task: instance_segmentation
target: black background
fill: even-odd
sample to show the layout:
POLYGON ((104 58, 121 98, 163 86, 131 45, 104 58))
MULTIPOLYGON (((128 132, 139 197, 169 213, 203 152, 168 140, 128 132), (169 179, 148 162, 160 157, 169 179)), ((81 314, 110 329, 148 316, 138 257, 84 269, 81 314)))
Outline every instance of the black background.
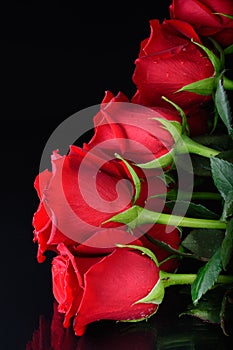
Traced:
POLYGON ((115 94, 120 90, 130 98, 135 91, 131 78, 140 43, 149 33, 149 19, 163 17, 168 10, 164 7, 169 1, 156 2, 144 1, 137 5, 124 2, 97 3, 72 1, 8 1, 7 6, 1 9, 1 129, 1 172, 2 176, 1 189, 1 263, 0 267, 1 293, 0 349, 19 350, 24 348, 38 322, 38 315, 48 313, 51 309, 51 301, 50 260, 40 265, 36 259, 37 246, 33 242, 32 216, 38 205, 38 198, 33 186, 34 179, 39 170, 40 157, 46 142, 53 130, 63 121, 74 113, 89 106, 101 103, 106 90, 110 90, 115 94))
POLYGON ((168 6, 170 1, 144 1, 137 3, 116 2, 98 3, 72 1, 48 1, 8 1, 8 7, 2 8, 1 15, 1 128, 1 172, 2 176, 1 189, 1 229, 0 252, 1 260, 0 271, 1 289, 0 349, 23 350, 38 322, 39 314, 47 314, 51 311, 52 305, 50 270, 50 259, 41 265, 36 261, 37 246, 32 242, 33 236, 32 217, 39 203, 33 185, 34 179, 39 170, 40 157, 46 142, 53 130, 64 120, 81 109, 101 103, 107 89, 115 94, 120 90, 130 98, 136 91, 131 79, 141 40, 149 35, 149 19, 168 17, 168 6))

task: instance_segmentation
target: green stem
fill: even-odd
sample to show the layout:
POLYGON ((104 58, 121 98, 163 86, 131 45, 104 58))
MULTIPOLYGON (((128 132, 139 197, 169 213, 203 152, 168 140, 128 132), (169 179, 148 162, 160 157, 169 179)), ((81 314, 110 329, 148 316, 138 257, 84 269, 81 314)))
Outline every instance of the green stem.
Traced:
POLYGON ((223 87, 227 90, 233 90, 233 81, 228 78, 225 76, 223 76, 223 87))
POLYGON ((131 229, 133 229, 138 226, 146 224, 163 224, 169 226, 185 227, 194 228, 222 229, 226 230, 226 223, 219 220, 215 220, 185 217, 156 212, 146 209, 136 205, 134 205, 129 209, 114 216, 102 223, 103 225, 109 222, 117 222, 122 223, 126 225, 131 229))
POLYGON ((195 141, 186 135, 184 134, 182 137, 183 142, 178 142, 176 148, 177 152, 181 154, 182 153, 191 153, 199 155, 205 157, 210 158, 211 156, 215 156, 219 154, 221 152, 203 145, 195 141))
MULTIPOLYGON (((160 271, 160 277, 162 281, 165 288, 173 285, 177 285, 192 284, 195 280, 197 276, 196 274, 181 274, 169 273, 162 271, 160 271)), ((220 284, 228 284, 233 283, 233 276, 229 275, 220 275, 217 280, 217 283, 220 284)))
POLYGON ((185 227, 194 228, 198 228, 219 229, 226 229, 226 223, 219 220, 202 219, 185 217, 167 214, 154 212, 146 209, 143 209, 140 213, 136 221, 138 225, 151 223, 162 224, 173 226, 185 227))

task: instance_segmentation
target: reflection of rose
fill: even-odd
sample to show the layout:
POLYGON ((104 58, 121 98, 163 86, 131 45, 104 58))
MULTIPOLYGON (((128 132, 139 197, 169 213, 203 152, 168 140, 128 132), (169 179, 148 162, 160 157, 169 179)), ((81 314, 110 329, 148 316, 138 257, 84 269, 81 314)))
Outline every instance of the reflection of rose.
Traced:
POLYGON ((97 327, 97 323, 93 329, 81 336, 79 340, 77 350, 126 350, 130 349, 135 350, 155 350, 157 347, 156 330, 151 326, 147 323, 139 324, 137 323, 126 326, 122 324, 113 325, 112 323, 108 324, 101 324, 100 327, 97 327))
POLYGON ((200 108, 205 102, 210 101, 211 96, 204 96, 189 92, 182 92, 174 93, 179 89, 188 84, 207 78, 212 77, 214 73, 214 69, 211 62, 197 45, 191 42, 192 39, 200 44, 200 39, 190 24, 179 20, 165 20, 161 23, 155 19, 150 21, 151 30, 150 37, 142 41, 139 56, 135 62, 136 66, 133 76, 133 80, 136 85, 137 90, 131 102, 148 106, 163 106, 167 107, 168 103, 161 98, 163 95, 180 106, 191 119, 194 112, 195 114, 195 121, 191 122, 190 126, 190 130, 193 135, 206 131, 206 112, 200 108), (197 111, 202 115, 197 121, 197 111), (200 127, 201 122, 202 128, 200 127))
POLYGON ((70 323, 70 319, 74 316, 73 326, 76 334, 81 335, 84 333, 87 325, 98 320, 141 320, 149 317, 156 312, 161 299, 157 299, 158 303, 150 299, 144 302, 140 300, 146 297, 159 282, 159 269, 153 260, 147 256, 136 250, 131 250, 124 248, 117 248, 109 255, 102 257, 75 257, 63 243, 58 246, 60 254, 53 259, 52 268, 53 293, 59 304, 58 311, 65 314, 64 322, 64 326, 68 327, 70 323))
POLYGON ((26 350, 52 350, 50 342, 50 321, 43 316, 40 316, 39 321, 39 329, 35 330, 32 336, 32 338, 26 345, 26 350))
POLYGON ((39 321, 39 328, 33 333, 32 340, 28 342, 26 346, 26 350, 73 350, 77 349, 77 343, 79 338, 75 335, 72 328, 64 328, 62 322, 63 324, 63 315, 60 314, 57 309, 58 305, 56 301, 54 301, 53 306, 53 312, 51 320, 47 319, 43 316, 40 316, 39 321))
POLYGON ((102 322, 100 325, 96 323, 93 328, 88 330, 84 335, 80 337, 76 336, 72 327, 64 328, 63 323, 63 315, 58 312, 58 305, 56 301, 53 302, 53 312, 51 321, 43 316, 40 316, 39 323, 39 328, 35 330, 32 336, 32 340, 27 343, 26 350, 103 350, 107 349, 116 350, 122 349, 129 350, 127 349, 150 350, 155 349, 156 343, 156 331, 150 324, 131 324, 130 326, 123 323, 121 324, 114 324, 111 322, 102 322))
POLYGON ((233 15, 233 4, 232 0, 184 0, 173 0, 170 6, 170 12, 171 18, 177 19, 185 21, 189 23, 194 27, 198 34, 204 37, 211 37, 217 41, 220 45, 225 46, 231 45, 233 42, 233 20, 229 18, 223 16, 215 13, 221 13, 229 15, 233 15))

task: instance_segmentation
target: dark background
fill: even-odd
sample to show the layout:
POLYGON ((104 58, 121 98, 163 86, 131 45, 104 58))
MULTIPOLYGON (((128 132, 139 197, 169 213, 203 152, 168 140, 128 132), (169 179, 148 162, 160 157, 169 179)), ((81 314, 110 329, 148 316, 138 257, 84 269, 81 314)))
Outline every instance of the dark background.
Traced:
POLYGON ((37 246, 32 242, 33 236, 32 217, 39 203, 33 184, 35 177, 39 170, 40 157, 47 140, 56 127, 68 117, 84 108, 101 103, 107 89, 115 94, 120 90, 130 98, 136 91, 131 79, 134 68, 134 61, 138 55, 140 42, 149 35, 149 19, 168 17, 168 6, 171 1, 143 1, 138 4, 122 2, 97 3, 72 1, 27 1, 8 1, 8 6, 1 11, 1 126, 1 173, 2 177, 1 188, 1 233, 0 248, 1 253, 0 278, 1 282, 0 291, 1 311, 0 332, 0 348, 6 350, 23 350, 27 341, 32 337, 33 330, 37 327, 40 314, 48 315, 52 309, 52 300, 49 257, 42 265, 36 261, 37 246))
POLYGON ((9 1, 5 7, 1 6, 0 16, 1 30, 1 125, 1 173, 2 177, 1 188, 1 263, 0 267, 1 293, 0 349, 18 350, 25 349, 26 342, 31 338, 33 330, 38 324, 39 314, 48 314, 51 310, 51 302, 50 259, 39 265, 36 259, 37 247, 33 242, 32 216, 38 205, 38 198, 33 186, 34 179, 39 170, 40 157, 46 142, 53 130, 64 120, 81 109, 101 103, 106 90, 110 90, 115 94, 120 90, 130 98, 135 91, 131 78, 140 43, 149 33, 149 19, 164 16, 168 12, 165 6, 169 1, 156 2, 144 1, 137 5, 124 2, 96 3, 76 1, 9 1))

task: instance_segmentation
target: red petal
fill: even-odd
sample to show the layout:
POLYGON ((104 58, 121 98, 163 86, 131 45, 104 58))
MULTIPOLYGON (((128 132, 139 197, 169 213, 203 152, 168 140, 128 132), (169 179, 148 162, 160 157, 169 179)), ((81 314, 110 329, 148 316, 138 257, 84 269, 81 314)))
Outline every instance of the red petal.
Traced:
POLYGON ((82 335, 86 325, 97 320, 103 319, 124 320, 134 320, 148 317, 155 312, 158 306, 150 303, 145 303, 133 304, 137 301, 144 297, 150 292, 157 282, 159 278, 159 270, 155 264, 151 259, 136 252, 120 248, 115 250, 112 254, 104 258, 97 264, 92 266, 85 275, 85 289, 78 313, 74 321, 74 330, 77 335, 82 335))

